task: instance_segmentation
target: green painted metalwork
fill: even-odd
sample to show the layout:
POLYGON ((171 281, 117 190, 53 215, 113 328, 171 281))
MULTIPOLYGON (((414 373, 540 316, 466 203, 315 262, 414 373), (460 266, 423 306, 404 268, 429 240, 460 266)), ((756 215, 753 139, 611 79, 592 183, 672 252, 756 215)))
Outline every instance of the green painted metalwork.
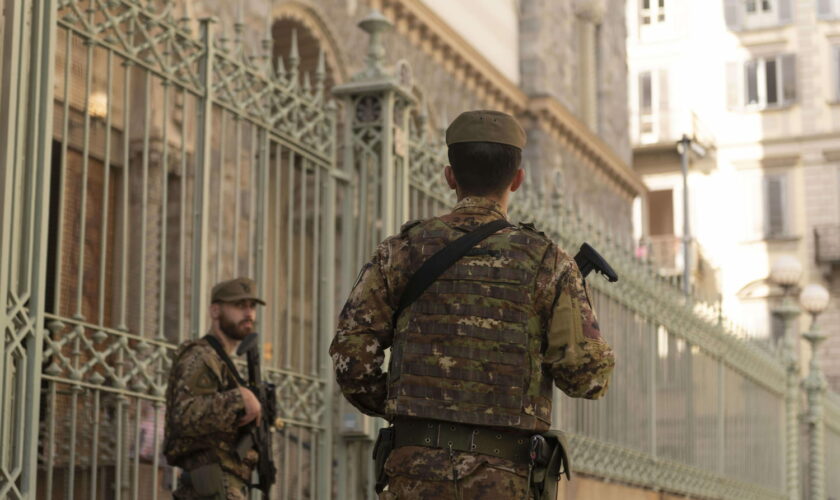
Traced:
MULTIPOLYGON (((343 158, 336 159, 337 108, 326 97, 323 54, 313 75, 301 75, 295 33, 287 60, 271 61, 269 33, 253 58, 242 40, 244 27, 238 20, 230 31, 212 21, 177 20, 171 0, 27 0, 11 3, 3 18, 0 118, 8 124, 0 138, 3 168, 0 172, 0 295, 4 297, 0 421, 0 464, 0 498, 46 497, 165 498, 178 479, 160 456, 166 376, 176 344, 205 333, 207 292, 215 280, 246 274, 256 277, 269 304, 260 314, 267 379, 277 384, 279 410, 286 427, 277 433, 278 498, 372 497, 369 447, 379 423, 336 404, 327 347, 333 334, 337 309, 375 245, 407 219, 429 217, 447 210, 455 201, 441 174, 447 158, 440 131, 431 130, 412 92, 411 68, 403 61, 388 69, 380 34, 389 27, 382 15, 369 16, 360 24, 371 36, 366 68, 334 92, 343 102, 343 158)), ((512 199, 511 219, 532 221, 571 253, 585 240, 597 247, 622 276, 617 285, 591 279, 592 297, 604 331, 620 358, 610 394, 599 402, 555 398, 555 425, 570 431, 575 470, 637 486, 707 498, 792 498, 802 480, 790 450, 801 410, 798 383, 778 350, 751 340, 708 305, 684 297, 678 285, 658 276, 649 263, 636 257, 632 247, 543 183, 528 182, 512 199)), ((825 464, 840 463, 840 399, 830 392, 822 399, 825 464)), ((826 496, 840 496, 838 475, 825 475, 826 496)))
POLYGON ((1 320, 5 331, 2 434, 17 445, 3 448, 1 494, 5 498, 32 498, 37 477, 39 493, 50 497, 164 498, 177 481, 161 457, 164 389, 172 352, 180 341, 205 333, 207 291, 213 280, 248 274, 257 277, 270 304, 263 313, 267 378, 275 383, 284 428, 278 432, 279 498, 331 498, 332 431, 329 360, 324 355, 335 312, 335 198, 350 190, 347 178, 335 168, 335 108, 324 98, 324 62, 312 77, 299 74, 293 52, 289 72, 276 70, 269 56, 249 57, 241 40, 243 25, 235 24, 233 47, 228 48, 210 21, 202 21, 200 37, 193 36, 188 20, 175 20, 172 1, 67 0, 17 3, 2 23, 17 57, 4 59, 4 73, 29 74, 30 81, 3 81, 4 119, 20 124, 4 134, 3 223, 2 268, 2 293, 9 301, 1 320), (24 25, 20 19, 32 17, 33 32, 6 32, 24 25), (41 398, 24 398, 24 393, 37 393, 43 379, 41 398), (39 427, 37 417, 39 404, 44 407, 39 427), (272 265, 280 261, 291 263, 283 269, 272 265))

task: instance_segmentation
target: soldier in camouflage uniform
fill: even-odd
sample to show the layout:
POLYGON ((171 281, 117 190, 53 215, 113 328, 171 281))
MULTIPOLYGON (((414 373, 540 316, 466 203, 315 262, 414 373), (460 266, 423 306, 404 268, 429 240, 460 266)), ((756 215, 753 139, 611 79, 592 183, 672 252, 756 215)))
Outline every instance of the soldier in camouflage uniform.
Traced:
POLYGON ((552 382, 569 396, 595 399, 605 395, 615 360, 610 346, 602 339, 584 282, 575 261, 544 234, 527 224, 505 228, 486 238, 440 276, 412 305, 393 318, 408 280, 426 259, 460 236, 493 219, 505 218, 509 195, 521 185, 525 172, 519 167, 526 134, 512 116, 492 111, 474 111, 461 114, 447 129, 450 165, 445 168, 445 178, 459 199, 451 214, 405 224, 399 234, 383 241, 363 269, 339 317, 338 330, 330 348, 338 383, 345 397, 363 413, 388 419, 394 425, 395 445, 385 464, 389 487, 380 494, 382 499, 448 499, 525 498, 528 491, 528 463, 517 453, 502 451, 503 445, 518 451, 531 435, 547 431, 551 422, 552 382), (465 447, 455 444, 465 432, 471 445, 465 447), (387 373, 381 368, 389 347, 391 356, 387 373), (446 433, 459 439, 440 439, 446 433))
POLYGON ((178 499, 247 499, 252 470, 258 460, 258 454, 252 448, 241 459, 235 448, 239 433, 239 428, 259 418, 261 413, 260 403, 252 391, 240 384, 237 377, 210 343, 217 339, 217 345, 229 355, 235 351, 240 341, 255 330, 256 304, 266 304, 256 296, 256 284, 245 277, 218 283, 213 289, 209 311, 212 321, 211 330, 205 338, 184 342, 176 352, 170 372, 166 396, 166 418, 164 452, 169 463, 184 469, 178 489, 172 494, 178 499))

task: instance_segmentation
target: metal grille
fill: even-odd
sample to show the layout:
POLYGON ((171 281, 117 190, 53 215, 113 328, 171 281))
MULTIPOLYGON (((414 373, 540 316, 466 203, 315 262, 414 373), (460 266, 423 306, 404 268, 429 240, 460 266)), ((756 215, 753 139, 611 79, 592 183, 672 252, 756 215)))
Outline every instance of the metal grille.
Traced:
POLYGON ((76 0, 59 3, 55 64, 56 86, 48 267, 50 271, 45 342, 39 463, 42 497, 149 498, 167 497, 175 479, 161 454, 165 386, 172 352, 179 342, 205 334, 207 289, 217 281, 243 275, 256 277, 269 304, 261 318, 268 379, 277 384, 279 414, 286 426, 277 435, 278 498, 323 497, 325 455, 328 360, 322 355, 334 311, 331 280, 335 267, 334 200, 337 190, 333 158, 334 116, 325 104, 323 61, 312 78, 298 74, 296 53, 290 54, 289 71, 276 72, 266 57, 251 59, 241 44, 242 25, 235 25, 233 47, 216 39, 208 22, 202 22, 199 39, 189 31, 189 21, 176 21, 170 2, 76 0))
POLYGON ((825 492, 827 500, 840 500, 840 475, 835 473, 837 465, 840 464, 840 398, 836 394, 830 393, 824 401, 825 420, 824 421, 825 438, 824 447, 825 453, 824 462, 825 492))

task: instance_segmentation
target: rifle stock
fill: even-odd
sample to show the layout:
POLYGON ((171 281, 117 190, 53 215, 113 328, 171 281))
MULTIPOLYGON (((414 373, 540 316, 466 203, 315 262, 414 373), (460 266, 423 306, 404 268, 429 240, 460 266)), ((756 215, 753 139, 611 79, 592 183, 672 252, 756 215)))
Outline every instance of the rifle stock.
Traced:
POLYGON ((582 276, 586 278, 593 270, 602 274, 611 282, 616 282, 618 279, 618 275, 604 258, 591 246, 587 243, 583 243, 574 258, 580 270, 582 276))

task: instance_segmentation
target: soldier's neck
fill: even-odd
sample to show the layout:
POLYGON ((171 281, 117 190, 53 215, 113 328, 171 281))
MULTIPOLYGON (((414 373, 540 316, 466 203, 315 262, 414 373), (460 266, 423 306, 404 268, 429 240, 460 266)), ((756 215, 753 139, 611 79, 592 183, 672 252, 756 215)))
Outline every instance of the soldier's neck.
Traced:
POLYGON ((210 332, 221 342, 223 348, 228 355, 233 355, 239 345, 240 341, 231 338, 226 335, 215 325, 210 332))
MULTIPOLYGON (((499 204, 501 209, 504 214, 507 214, 508 210, 508 204, 510 196, 510 191, 506 191, 506 192, 500 195, 481 195, 480 197, 488 199, 494 201, 499 204)), ((479 196, 477 195, 472 195, 463 193, 459 188, 456 192, 457 196, 457 201, 460 202, 464 198, 468 196, 479 196)))

